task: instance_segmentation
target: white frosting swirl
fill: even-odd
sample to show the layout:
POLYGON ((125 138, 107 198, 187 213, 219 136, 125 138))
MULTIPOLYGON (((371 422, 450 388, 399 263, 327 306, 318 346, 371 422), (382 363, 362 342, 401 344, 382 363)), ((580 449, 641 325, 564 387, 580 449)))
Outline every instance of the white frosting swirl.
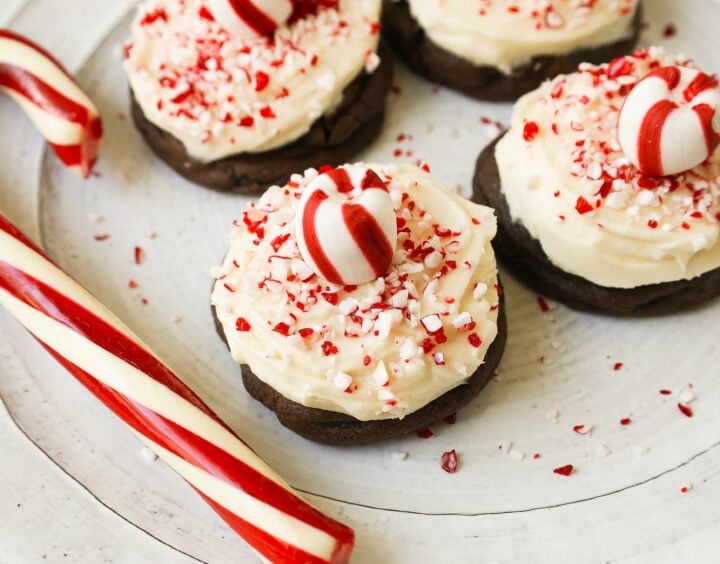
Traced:
POLYGON ((302 262, 294 234, 294 218, 300 193, 318 174, 314 169, 293 177, 286 187, 270 187, 256 206, 251 204, 230 234, 230 249, 217 272, 212 299, 235 361, 248 364, 257 376, 287 398, 303 405, 348 414, 359 420, 401 418, 465 382, 482 362, 497 333, 498 297, 496 261, 490 244, 497 227, 493 211, 452 193, 429 174, 412 165, 368 165, 388 183, 398 219, 398 251, 387 275, 358 286, 335 286, 322 281, 302 262))
POLYGON ((617 140, 618 114, 628 92, 650 69, 662 65, 693 66, 686 59, 665 55, 660 49, 651 48, 600 66, 582 65, 577 73, 558 77, 520 99, 514 109, 509 130, 497 145, 495 154, 502 186, 513 220, 522 223, 539 242, 551 261, 564 270, 606 287, 625 288, 693 278, 720 267, 720 149, 716 150, 707 161, 685 173, 659 178, 650 178, 640 173, 623 152, 617 140))
POLYGON ((234 154, 263 152, 288 144, 305 134, 319 117, 331 111, 340 102, 344 88, 354 80, 364 68, 371 72, 379 64, 375 50, 378 45, 380 0, 340 0, 338 9, 320 9, 317 14, 278 28, 273 38, 245 40, 229 35, 205 10, 201 0, 148 0, 140 6, 132 27, 124 64, 133 93, 148 120, 181 141, 190 155, 199 160, 212 161, 234 154))
POLYGON ((539 55, 559 55, 577 49, 609 44, 631 36, 632 22, 639 0, 580 0, 571 2, 566 0, 408 0, 412 14, 432 41, 447 51, 478 66, 492 66, 507 74, 539 55))

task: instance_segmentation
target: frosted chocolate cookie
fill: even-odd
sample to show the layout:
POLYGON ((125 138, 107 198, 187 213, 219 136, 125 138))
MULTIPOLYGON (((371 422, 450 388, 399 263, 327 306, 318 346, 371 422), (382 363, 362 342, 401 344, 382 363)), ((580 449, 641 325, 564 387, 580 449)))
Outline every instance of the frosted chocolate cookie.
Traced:
MULTIPOLYGON (((379 45, 380 0, 329 0, 321 2, 293 2, 286 22, 259 28, 260 35, 245 34, 246 21, 233 26, 228 14, 216 6, 221 0, 205 3, 200 0, 154 0, 141 3, 132 26, 130 40, 126 47, 124 67, 130 83, 132 114, 136 126, 155 153, 185 178, 213 189, 243 193, 258 193, 271 184, 284 183, 294 171, 329 163, 343 163, 365 147, 378 135, 383 123, 385 102, 392 80, 392 59, 379 45)), ((247 20, 257 26, 257 13, 247 20)))
POLYGON ((247 390, 276 413, 281 423, 310 440, 335 444, 353 444, 386 438, 417 430, 449 415, 473 399, 492 376, 503 352, 506 331, 502 299, 491 241, 497 230, 493 211, 454 194, 428 173, 412 165, 356 165, 294 175, 286 186, 272 187, 235 222, 224 263, 216 270, 211 302, 220 332, 241 368, 247 390))
POLYGON ((521 95, 539 86, 541 82, 560 73, 570 72, 582 62, 600 63, 631 52, 636 43, 641 24, 640 0, 599 0, 572 2, 552 0, 383 0, 383 33, 403 60, 420 75, 472 97, 484 100, 515 100, 521 95))
POLYGON ((720 294, 720 117, 720 90, 717 77, 702 72, 689 60, 664 54, 660 49, 650 48, 599 66, 582 64, 576 73, 559 76, 517 101, 508 131, 479 155, 474 180, 474 199, 497 209, 499 225, 495 246, 502 261, 527 285, 574 308, 613 313, 661 313, 692 308, 720 294))

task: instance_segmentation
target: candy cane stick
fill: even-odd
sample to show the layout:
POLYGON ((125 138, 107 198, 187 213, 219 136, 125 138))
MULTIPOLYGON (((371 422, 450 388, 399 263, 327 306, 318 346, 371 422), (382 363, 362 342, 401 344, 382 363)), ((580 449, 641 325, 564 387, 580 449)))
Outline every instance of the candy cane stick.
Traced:
POLYGON ((95 161, 102 132, 101 120, 94 105, 60 63, 42 48, 29 40, 10 31, 0 29, 0 89, 4 90, 18 103, 64 163, 83 178, 88 176, 95 161))
POLYGON ((209 407, 142 343, 138 337, 76 282, 54 264, 0 213, 0 302, 55 358, 112 411, 128 424, 152 450, 188 482, 239 535, 261 556, 275 562, 348 563, 354 540, 354 531, 319 512, 296 495, 209 407))

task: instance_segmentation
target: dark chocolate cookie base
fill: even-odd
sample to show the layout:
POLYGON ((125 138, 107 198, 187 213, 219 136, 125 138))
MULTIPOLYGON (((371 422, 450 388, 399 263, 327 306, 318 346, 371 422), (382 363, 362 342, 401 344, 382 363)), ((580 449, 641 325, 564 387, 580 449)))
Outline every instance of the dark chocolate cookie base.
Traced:
POLYGON ((490 101, 511 101, 536 88, 545 80, 559 74, 575 71, 581 62, 600 63, 631 52, 636 44, 641 28, 642 11, 640 5, 633 22, 633 32, 630 37, 613 43, 592 48, 578 49, 566 54, 534 57, 530 63, 507 75, 490 66, 477 66, 445 50, 429 39, 417 21, 412 17, 407 1, 383 0, 383 33, 395 51, 414 71, 432 81, 456 90, 476 99, 490 101))
POLYGON ((495 208, 498 221, 498 232, 493 244, 498 258, 520 281, 540 294, 558 301, 578 310, 615 314, 663 314, 691 309, 720 295, 720 268, 693 279, 646 285, 631 289, 611 288, 600 286, 578 276, 565 272, 553 264, 544 252, 538 240, 534 239, 524 226, 512 220, 507 202, 501 189, 499 175, 495 157, 495 148, 498 138, 481 152, 477 160, 473 184, 473 201, 495 208))
MULTIPOLYGON (((305 438, 320 443, 336 445, 351 445, 377 441, 420 430, 454 413, 474 399, 492 377, 503 355, 507 334, 507 326, 502 296, 501 298, 498 320, 498 335, 489 348, 483 363, 469 378, 467 382, 449 391, 425 406, 401 419, 366 421, 360 421, 348 415, 315 408, 305 407, 286 398, 255 376, 247 365, 241 365, 243 383, 250 395, 274 412, 281 424, 305 438)), ((221 338, 226 341, 222 328, 212 307, 216 328, 221 338)))
POLYGON ((284 184, 293 173, 326 164, 339 165, 349 160, 372 142, 382 129, 386 97, 391 87, 393 70, 392 55, 382 43, 379 52, 381 60, 379 67, 371 74, 362 73, 343 92, 343 100, 333 112, 318 119, 306 134, 289 145, 261 153, 244 153, 209 162, 201 161, 190 156, 181 142, 169 133, 159 128, 146 119, 131 91, 131 112, 135 125, 155 154, 181 175, 190 181, 215 190, 243 194, 257 194, 274 184, 284 184))

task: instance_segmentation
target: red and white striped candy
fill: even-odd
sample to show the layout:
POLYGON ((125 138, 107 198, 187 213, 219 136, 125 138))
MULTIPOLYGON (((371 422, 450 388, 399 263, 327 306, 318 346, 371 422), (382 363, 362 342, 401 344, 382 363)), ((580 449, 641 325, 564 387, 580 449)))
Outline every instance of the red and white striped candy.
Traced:
POLYGON ((88 176, 95 161, 102 132, 101 120, 94 105, 61 64, 42 48, 29 40, 10 31, 0 29, 0 89, 4 90, 18 103, 64 163, 83 178, 88 176))
POLYGON ((375 172, 367 167, 346 165, 320 174, 304 190, 299 201, 296 217, 296 236, 302 257, 314 272, 329 282, 337 284, 359 284, 373 280, 386 272, 392 261, 397 241, 396 217, 392 201, 385 184, 375 172))
POLYGON ((273 35, 276 29, 289 20, 293 10, 293 0, 207 0, 207 5, 215 20, 232 35, 246 39, 273 35))
POLYGON ((187 386, 120 321, 85 290, 54 264, 0 213, 0 303, 23 324, 47 350, 93 394, 118 416, 161 458, 188 482, 213 508, 262 557, 274 562, 347 563, 354 544, 354 531, 316 510, 299 497, 187 386))
POLYGON ((619 116, 618 131, 620 145, 632 163, 645 174, 651 176, 664 176, 684 172, 704 162, 720 144, 720 90, 717 77, 707 75, 696 69, 678 66, 666 66, 653 70, 638 82, 625 100, 619 116))

